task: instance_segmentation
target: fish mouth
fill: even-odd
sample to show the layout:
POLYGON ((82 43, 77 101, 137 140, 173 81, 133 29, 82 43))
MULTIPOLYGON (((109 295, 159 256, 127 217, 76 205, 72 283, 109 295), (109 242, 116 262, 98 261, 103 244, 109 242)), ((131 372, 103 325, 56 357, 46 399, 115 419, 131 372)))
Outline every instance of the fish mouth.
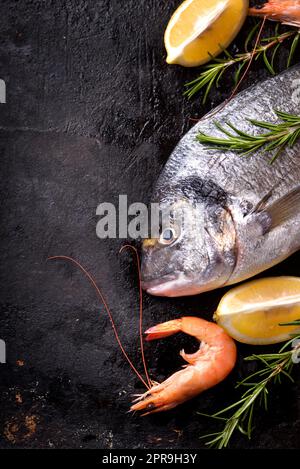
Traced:
POLYGON ((144 290, 148 293, 154 296, 159 296, 174 297, 194 295, 194 294, 199 293, 199 286, 195 286, 193 280, 187 277, 185 273, 181 271, 178 271, 173 273, 164 275, 163 277, 142 282, 142 286, 144 290))

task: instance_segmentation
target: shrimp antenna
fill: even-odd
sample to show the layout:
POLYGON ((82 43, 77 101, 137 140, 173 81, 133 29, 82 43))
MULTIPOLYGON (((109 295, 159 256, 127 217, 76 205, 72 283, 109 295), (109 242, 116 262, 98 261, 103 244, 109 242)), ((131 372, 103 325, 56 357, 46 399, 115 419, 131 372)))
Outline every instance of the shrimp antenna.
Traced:
POLYGON ((137 249, 131 245, 125 245, 121 247, 119 252, 122 253, 126 249, 130 249, 134 251, 136 257, 138 274, 139 294, 139 332, 141 352, 143 365, 145 374, 148 384, 149 388, 151 388, 152 384, 148 373, 146 361, 144 352, 143 329, 143 293, 142 288, 141 273, 140 260, 137 249))
POLYGON ((47 260, 66 260, 76 265, 84 274, 88 279, 96 291, 97 295, 100 299, 108 315, 118 344, 125 358, 129 364, 132 369, 148 390, 149 386, 135 367, 126 352, 119 337, 111 312, 103 295, 100 289, 97 285, 93 277, 78 261, 71 257, 62 255, 58 255, 56 256, 52 256, 47 258, 47 260))
POLYGON ((254 47, 251 53, 249 62, 248 63, 246 68, 238 82, 235 86, 232 92, 229 97, 225 100, 221 106, 203 116, 204 117, 199 120, 205 120, 213 116, 218 112, 224 109, 231 100, 233 99, 237 92, 247 75, 255 57, 258 47, 261 36, 266 22, 267 17, 265 15, 262 21, 261 25, 256 38, 254 47))

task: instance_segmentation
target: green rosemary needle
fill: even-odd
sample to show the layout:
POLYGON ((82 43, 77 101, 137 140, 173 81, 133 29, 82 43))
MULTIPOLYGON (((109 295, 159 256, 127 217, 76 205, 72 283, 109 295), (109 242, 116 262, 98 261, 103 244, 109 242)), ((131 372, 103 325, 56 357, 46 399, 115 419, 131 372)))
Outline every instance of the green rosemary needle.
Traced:
POLYGON ((300 32, 296 30, 291 30, 281 34, 278 33, 278 26, 273 36, 262 39, 255 50, 249 51, 249 44, 259 26, 258 22, 250 32, 245 43, 245 52, 237 55, 233 56, 226 50, 224 50, 225 58, 216 58, 209 64, 203 67, 199 76, 195 79, 185 85, 186 89, 184 93, 189 99, 201 90, 205 90, 202 102, 205 103, 210 92, 213 86, 218 87, 223 74, 230 68, 236 66, 236 70, 234 74, 234 84, 237 84, 247 64, 254 58, 256 60, 262 57, 264 64, 271 74, 275 76, 274 61, 277 53, 282 43, 288 39, 293 39, 290 49, 287 63, 287 67, 290 66, 300 40, 300 32), (272 50, 272 53, 268 55, 272 50))
MULTIPOLYGON (((250 439, 253 431, 253 422, 256 408, 261 408, 268 409, 268 401, 269 389, 272 384, 280 383, 283 376, 293 381, 291 374, 294 364, 298 362, 299 357, 300 345, 296 340, 300 340, 300 334, 289 340, 279 351, 278 353, 253 355, 244 359, 248 361, 258 361, 262 367, 257 371, 247 377, 236 385, 236 388, 242 388, 246 390, 238 401, 218 412, 212 415, 198 413, 201 415, 223 421, 224 426, 221 431, 200 437, 207 439, 206 445, 220 449, 227 447, 234 433, 237 431, 245 435, 250 439), (230 415, 226 417, 223 415, 230 415)), ((288 325, 300 325, 300 319, 288 325)))
POLYGON ((220 150, 230 150, 235 151, 242 155, 247 155, 256 151, 261 150, 270 152, 274 151, 274 154, 270 162, 273 163, 279 155, 283 148, 287 146, 292 147, 300 137, 300 116, 279 111, 275 111, 277 116, 283 121, 279 123, 271 123, 254 120, 248 120, 253 125, 267 130, 267 132, 255 135, 252 135, 241 131, 231 124, 226 122, 227 128, 221 126, 219 122, 215 122, 215 126, 224 134, 224 138, 207 135, 201 132, 196 137, 199 142, 212 147, 216 147, 220 150))

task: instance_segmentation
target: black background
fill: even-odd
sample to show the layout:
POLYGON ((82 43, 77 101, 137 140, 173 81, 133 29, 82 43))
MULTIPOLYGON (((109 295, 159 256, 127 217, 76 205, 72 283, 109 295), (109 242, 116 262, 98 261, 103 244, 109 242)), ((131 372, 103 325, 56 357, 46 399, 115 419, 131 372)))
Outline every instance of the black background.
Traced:
MULTIPOLYGON (((224 383, 169 413, 143 418, 127 413, 133 394, 144 391, 119 352, 107 317, 90 286, 80 272, 64 262, 45 263, 49 255, 62 254, 75 256, 95 275, 111 307, 125 347, 136 364, 141 368, 138 334, 138 298, 136 266, 131 254, 117 254, 125 240, 101 240, 96 237, 96 207, 101 201, 117 202, 119 194, 127 194, 129 202, 138 201, 148 202, 153 185, 174 146, 196 119, 226 98, 232 87, 230 74, 204 107, 199 98, 190 102, 182 96, 184 83, 197 76, 197 71, 166 65, 163 35, 168 19, 180 1, 137 0, 69 1, 1 1, 0 23, 1 45, 0 72, 7 85, 7 105, 0 104, 1 202, 1 322, 0 337, 7 342, 8 364, 0 365, 1 409, 1 448, 40 448, 201 448, 204 444, 198 437, 216 430, 216 423, 197 415, 197 411, 211 413, 230 403, 237 396, 233 384, 254 367, 242 363, 243 357, 257 349, 240 345, 237 368, 224 383)), ((274 391, 268 414, 259 413, 253 438, 250 442, 240 435, 230 445, 235 448, 299 448, 300 421, 299 374, 295 369, 296 384, 283 385, 274 391)), ((144 327, 182 315, 193 314, 210 319, 224 290, 190 298, 170 299, 144 297, 144 327)), ((178 352, 184 346, 191 351, 195 345, 189 337, 179 336, 146 345, 146 355, 151 375, 155 380, 162 380, 182 365, 178 352)), ((299 254, 273 269, 272 274, 299 275, 299 254)), ((261 64, 256 62, 244 83, 244 87, 269 75, 261 64)), ((239 51, 254 20, 249 20, 231 48, 233 52, 239 51)), ((284 67, 287 52, 284 46, 279 55, 278 70, 284 67)), ((265 30, 275 31, 269 24, 265 30)))

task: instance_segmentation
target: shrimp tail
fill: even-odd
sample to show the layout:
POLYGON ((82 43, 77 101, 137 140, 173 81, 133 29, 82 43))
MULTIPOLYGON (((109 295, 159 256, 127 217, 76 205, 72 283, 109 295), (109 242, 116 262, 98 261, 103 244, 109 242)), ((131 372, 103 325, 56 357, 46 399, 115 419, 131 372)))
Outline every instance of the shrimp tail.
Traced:
POLYGON ((181 331, 182 329, 182 320, 180 319, 176 319, 167 322, 156 325, 150 328, 146 331, 145 332, 147 341, 150 341, 167 337, 175 334, 181 331))
POLYGON ((285 24, 293 26, 300 27, 300 0, 270 0, 260 8, 249 8, 249 16, 264 16, 271 20, 279 21, 285 24))

